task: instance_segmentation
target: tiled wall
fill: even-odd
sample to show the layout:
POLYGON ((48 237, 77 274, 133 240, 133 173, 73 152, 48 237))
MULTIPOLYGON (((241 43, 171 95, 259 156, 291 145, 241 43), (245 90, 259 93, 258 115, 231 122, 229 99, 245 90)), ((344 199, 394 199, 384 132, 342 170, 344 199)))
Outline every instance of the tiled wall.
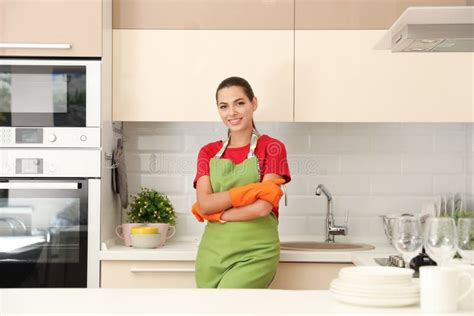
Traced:
MULTIPOLYGON (((288 203, 286 207, 280 202, 280 235, 282 240, 299 238, 303 236, 321 239, 324 234, 326 198, 315 196, 314 192, 317 185, 322 182, 334 196, 334 210, 337 224, 342 224, 345 212, 349 212, 349 236, 338 240, 350 239, 354 240, 365 239, 385 241, 381 220, 378 216, 383 214, 407 212, 416 213, 435 196, 458 191, 463 192, 468 200, 472 200, 473 125, 459 123, 256 123, 259 131, 281 140, 286 146, 293 181, 287 185, 288 203)), ((190 207, 196 198, 192 183, 195 174, 197 154, 201 146, 209 142, 224 138, 227 134, 222 123, 124 123, 126 157, 129 174, 129 189, 131 194, 136 193, 140 186, 147 186, 168 194, 178 214, 176 239, 199 238, 205 225, 198 223, 190 213, 190 207)), ((123 220, 127 220, 124 211, 123 220)))

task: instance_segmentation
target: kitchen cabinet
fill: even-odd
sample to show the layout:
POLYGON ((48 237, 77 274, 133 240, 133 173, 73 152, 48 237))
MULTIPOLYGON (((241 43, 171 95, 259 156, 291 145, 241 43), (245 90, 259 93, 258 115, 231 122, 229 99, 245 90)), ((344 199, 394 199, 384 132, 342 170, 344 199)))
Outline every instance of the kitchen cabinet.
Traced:
POLYGON ((339 270, 345 267, 354 266, 352 263, 326 263, 304 262, 280 262, 277 272, 270 288, 275 289, 296 289, 300 290, 305 289, 311 289, 316 290, 329 289, 332 280, 338 277, 339 270))
POLYGON ((255 121, 300 122, 473 122, 473 77, 474 65, 472 53, 392 53, 388 50, 375 50, 374 47, 390 26, 408 6, 453 6, 466 5, 466 0, 377 0, 357 1, 301 0, 249 1, 241 0, 219 1, 148 1, 114 0, 113 119, 117 121, 219 121, 215 103, 215 90, 219 82, 229 76, 240 76, 249 80, 259 101, 259 108, 255 113, 255 121))
POLYGON ((180 1, 158 0, 113 0, 113 29, 161 29, 174 30, 178 29, 193 30, 282 30, 292 30, 294 25, 294 0, 205 0, 188 0, 180 1))
POLYGON ((368 0, 295 0, 295 28, 298 30, 375 30, 388 29, 408 7, 419 6, 466 6, 470 0, 368 0))
POLYGON ((101 287, 104 288, 195 288, 194 262, 184 261, 101 261, 101 287))
MULTIPOLYGON (((101 265, 101 288, 196 288, 195 282, 194 262, 190 261, 126 261, 104 260, 101 265)), ((354 266, 350 263, 319 263, 297 262, 281 262, 270 288, 275 289, 329 289, 329 285, 332 279, 336 278, 340 269, 349 266, 354 266)))
POLYGON ((259 107, 255 113, 255 120, 260 121, 293 121, 293 30, 114 30, 113 87, 113 118, 117 121, 220 121, 215 100, 215 92, 218 85, 223 79, 232 76, 239 76, 247 79, 252 86, 259 102, 259 107))
POLYGON ((100 57, 102 50, 102 0, 77 1, 31 0, 0 0, 0 52, 0 56, 47 56, 76 57, 100 57))
POLYGON ((473 122, 473 76, 474 66, 472 53, 392 53, 388 50, 374 50, 374 46, 383 36, 385 30, 295 30, 295 122, 473 122))

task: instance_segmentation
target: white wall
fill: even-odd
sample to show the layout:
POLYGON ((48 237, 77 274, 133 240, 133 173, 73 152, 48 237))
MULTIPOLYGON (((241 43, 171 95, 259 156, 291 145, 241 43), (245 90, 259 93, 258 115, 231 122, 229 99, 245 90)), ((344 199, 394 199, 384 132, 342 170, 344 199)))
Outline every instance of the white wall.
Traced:
MULTIPOLYGON (((420 211, 423 204, 431 200, 434 196, 458 191, 472 195, 473 124, 459 123, 293 123, 256 123, 259 131, 282 140, 286 146, 293 181, 288 185, 288 207, 283 206, 283 198, 280 204, 280 239, 292 239, 302 235, 321 239, 324 233, 326 200, 313 194, 318 183, 324 183, 334 197, 334 208, 337 225, 342 223, 345 212, 349 212, 349 240, 365 239, 385 241, 382 225, 378 216, 382 214, 407 212, 416 213, 420 211)), ((197 154, 201 146, 209 142, 224 138, 227 132, 222 123, 124 123, 126 157, 129 174, 129 189, 131 194, 138 192, 140 186, 147 186, 168 194, 178 214, 176 239, 199 238, 204 227, 203 223, 198 223, 190 213, 190 207, 196 198, 192 183, 195 174, 197 154)), ((122 220, 126 221, 125 211, 122 220)))

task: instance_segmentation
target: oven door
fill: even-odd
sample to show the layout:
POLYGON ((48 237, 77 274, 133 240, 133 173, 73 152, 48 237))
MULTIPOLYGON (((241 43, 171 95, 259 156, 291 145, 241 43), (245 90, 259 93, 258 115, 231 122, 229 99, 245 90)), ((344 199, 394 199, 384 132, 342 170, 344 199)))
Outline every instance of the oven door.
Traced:
POLYGON ((40 60, 18 59, 0 59, 0 126, 17 127, 98 127, 100 123, 100 61, 40 60))
POLYGON ((14 179, 0 178, 0 288, 23 287, 87 287, 88 237, 88 179, 53 179, 49 180, 39 179, 14 179))

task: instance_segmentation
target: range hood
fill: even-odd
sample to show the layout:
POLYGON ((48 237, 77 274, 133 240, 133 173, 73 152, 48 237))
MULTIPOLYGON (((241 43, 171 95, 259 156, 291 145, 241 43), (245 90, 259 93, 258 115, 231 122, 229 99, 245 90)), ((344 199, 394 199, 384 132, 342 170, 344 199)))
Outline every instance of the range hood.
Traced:
POLYGON ((474 6, 457 6, 455 7, 409 7, 403 13, 394 23, 382 39, 375 47, 375 49, 390 49, 394 52, 474 52, 474 6))

